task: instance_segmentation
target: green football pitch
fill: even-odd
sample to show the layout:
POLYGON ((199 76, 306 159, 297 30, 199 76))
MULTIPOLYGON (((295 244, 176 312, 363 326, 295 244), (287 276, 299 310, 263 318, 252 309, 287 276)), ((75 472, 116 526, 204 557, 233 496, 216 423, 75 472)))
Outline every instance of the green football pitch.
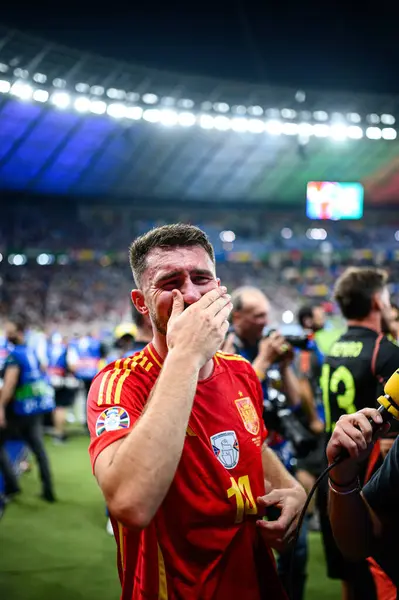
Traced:
MULTIPOLYGON (((36 469, 22 476, 23 494, 8 507, 0 524, 0 596, 2 600, 118 600, 120 591, 116 568, 115 545, 113 538, 107 535, 105 529, 106 521, 103 501, 91 472, 87 451, 87 438, 77 437, 72 439, 64 446, 54 446, 50 441, 48 446, 55 475, 56 489, 59 501, 51 506, 38 499, 39 487, 36 469)), ((340 596, 338 583, 326 579, 323 554, 319 534, 310 534, 310 561, 306 600, 338 600, 340 596)))

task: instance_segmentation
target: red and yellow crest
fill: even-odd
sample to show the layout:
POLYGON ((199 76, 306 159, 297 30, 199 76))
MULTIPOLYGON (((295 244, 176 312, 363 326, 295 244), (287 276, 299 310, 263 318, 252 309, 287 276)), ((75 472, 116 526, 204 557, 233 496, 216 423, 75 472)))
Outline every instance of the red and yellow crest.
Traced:
POLYGON ((259 431, 259 418, 251 399, 248 397, 243 397, 236 400, 235 401, 238 410, 243 421, 245 427, 247 431, 253 435, 257 435, 259 431))

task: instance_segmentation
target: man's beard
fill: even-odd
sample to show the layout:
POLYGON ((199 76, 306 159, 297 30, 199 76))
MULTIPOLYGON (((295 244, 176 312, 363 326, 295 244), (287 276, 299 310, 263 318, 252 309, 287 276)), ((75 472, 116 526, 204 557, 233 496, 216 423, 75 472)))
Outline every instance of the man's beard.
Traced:
MULTIPOLYGON (((172 312, 172 307, 170 310, 168 315, 166 319, 159 318, 154 309, 149 307, 149 312, 151 320, 153 326, 161 335, 166 336, 167 334, 167 327, 171 312, 172 312)), ((184 311, 191 305, 184 303, 184 311)))

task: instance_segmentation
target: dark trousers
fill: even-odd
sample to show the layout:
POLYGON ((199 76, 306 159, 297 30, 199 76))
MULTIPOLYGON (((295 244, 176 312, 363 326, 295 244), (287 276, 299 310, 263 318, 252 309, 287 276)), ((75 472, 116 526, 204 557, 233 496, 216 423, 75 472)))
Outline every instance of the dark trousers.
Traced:
POLYGON ((4 481, 4 491, 6 495, 12 494, 19 491, 19 486, 16 474, 8 454, 5 448, 5 439, 4 430, 0 430, 0 473, 2 474, 4 481))
MULTIPOLYGON (((53 494, 53 485, 49 462, 44 443, 42 427, 42 415, 19 416, 13 415, 8 415, 8 426, 6 430, 0 430, 0 445, 5 453, 4 444, 5 439, 16 438, 23 440, 34 455, 39 468, 42 485, 43 494, 53 494)), ((7 489, 7 476, 11 476, 8 470, 8 475, 3 471, 5 476, 7 489)))

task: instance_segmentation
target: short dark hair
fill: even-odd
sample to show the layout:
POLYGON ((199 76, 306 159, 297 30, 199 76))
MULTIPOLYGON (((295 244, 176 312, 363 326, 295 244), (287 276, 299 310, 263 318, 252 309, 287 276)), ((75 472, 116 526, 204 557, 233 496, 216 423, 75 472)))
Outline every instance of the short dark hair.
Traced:
POLYGON ((340 276, 335 285, 334 292, 334 297, 338 304, 343 315, 347 319, 363 319, 368 316, 372 308, 372 300, 374 295, 384 289, 387 284, 388 276, 384 270, 373 268, 364 268, 350 267, 340 276))
POLYGON ((308 304, 303 306, 299 309, 297 317, 299 324, 303 327, 305 327, 305 320, 310 318, 311 319, 313 318, 313 314, 315 306, 313 305, 308 304))
POLYGON ((13 324, 18 332, 23 333, 27 330, 28 326, 28 322, 25 316, 23 315, 18 314, 14 315, 11 315, 8 320, 9 323, 13 324))
POLYGON ((146 268, 146 260, 149 253, 154 249, 158 248, 171 249, 181 247, 188 247, 201 246, 207 253, 214 264, 215 262, 215 257, 213 248, 207 236, 202 230, 195 226, 182 223, 176 223, 155 228, 134 240, 130 247, 129 252, 130 265, 132 270, 134 279, 138 287, 140 286, 143 274, 146 268))

